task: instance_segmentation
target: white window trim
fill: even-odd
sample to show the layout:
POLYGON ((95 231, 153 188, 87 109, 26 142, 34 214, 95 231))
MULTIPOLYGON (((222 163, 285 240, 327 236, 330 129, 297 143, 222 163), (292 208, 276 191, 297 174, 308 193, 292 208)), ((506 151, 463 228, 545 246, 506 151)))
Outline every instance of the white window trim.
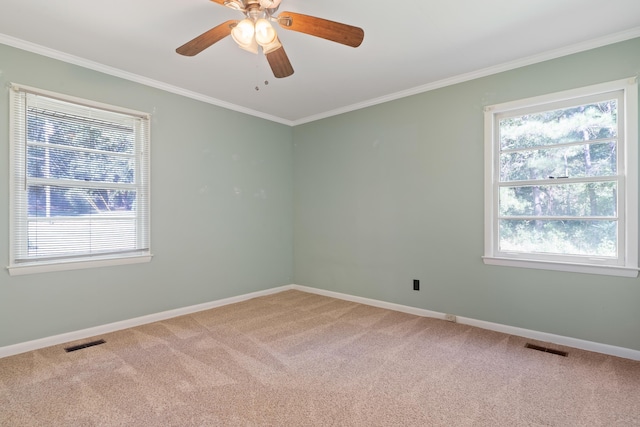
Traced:
POLYGON ((36 264, 12 265, 7 267, 10 275, 13 276, 61 271, 85 269, 103 267, 143 263, 150 262, 153 256, 151 255, 136 255, 132 256, 122 256, 109 258, 105 257, 101 259, 95 259, 76 261, 69 261, 50 263, 40 262, 36 264))
POLYGON ((638 96, 637 76, 611 82, 489 106, 484 108, 485 148, 485 180, 484 184, 485 211, 485 244, 483 260, 485 264, 492 265, 562 271, 628 277, 638 277, 638 96), (620 265, 609 265, 599 264, 597 259, 592 259, 592 263, 555 262, 546 260, 527 259, 526 254, 509 254, 509 257, 498 256, 495 242, 498 224, 496 215, 497 207, 497 196, 495 187, 496 171, 495 115, 506 111, 550 103, 552 102, 619 90, 624 90, 624 138, 622 142, 624 149, 624 163, 625 183, 623 191, 625 203, 624 207, 625 235, 620 237, 624 239, 625 258, 620 265))
MULTIPOLYGON (((9 183, 10 187, 9 196, 10 220, 10 263, 6 268, 11 276, 102 267, 133 264, 150 262, 153 256, 149 250, 143 253, 139 251, 128 254, 111 254, 86 258, 71 258, 67 260, 25 262, 18 264, 14 262, 15 250, 16 217, 14 213, 15 195, 15 180, 16 176, 14 162, 15 154, 13 142, 15 137, 14 120, 10 120, 9 126, 10 144, 10 172, 9 183)), ((10 87, 10 109, 13 110, 13 96, 16 91, 28 92, 72 103, 140 117, 146 120, 150 120, 150 114, 130 109, 111 105, 23 85, 12 83, 10 87)), ((147 198, 150 199, 149 189, 150 171, 150 164, 143 165, 149 171, 147 176, 143 176, 143 185, 146 189, 147 198)), ((143 212, 147 219, 142 232, 148 236, 150 232, 150 212, 143 212)), ((144 208, 149 209, 150 205, 150 200, 144 208)), ((150 152, 147 158, 150 163, 150 152)))

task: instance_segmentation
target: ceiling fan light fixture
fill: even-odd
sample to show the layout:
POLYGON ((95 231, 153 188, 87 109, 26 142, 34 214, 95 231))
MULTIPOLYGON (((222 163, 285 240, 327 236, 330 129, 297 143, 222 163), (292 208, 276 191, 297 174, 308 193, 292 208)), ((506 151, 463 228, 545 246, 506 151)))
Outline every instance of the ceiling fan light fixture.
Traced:
POLYGON ((273 43, 277 39, 277 35, 275 30, 271 24, 267 19, 261 18, 256 21, 255 26, 255 37, 258 44, 264 47, 273 43))
POLYGON ((239 47, 254 54, 258 54, 258 45, 254 38, 252 39, 250 43, 242 45, 238 44, 239 47))
POLYGON ((237 24, 231 31, 231 35, 233 39, 240 47, 253 53, 257 53, 257 45, 256 41, 254 37, 255 32, 255 28, 253 22, 249 19, 244 19, 237 24))

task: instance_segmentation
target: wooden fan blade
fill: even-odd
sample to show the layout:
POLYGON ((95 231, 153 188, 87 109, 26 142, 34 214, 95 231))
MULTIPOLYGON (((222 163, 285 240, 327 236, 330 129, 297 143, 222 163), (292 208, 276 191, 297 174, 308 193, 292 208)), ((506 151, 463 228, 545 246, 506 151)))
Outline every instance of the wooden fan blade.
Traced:
POLYGON ((238 20, 229 20, 204 33, 188 42, 176 49, 176 52, 182 55, 189 56, 193 56, 201 52, 215 43, 230 35, 233 27, 237 24, 238 20))
POLYGON ((278 17, 278 22, 282 28, 311 35, 353 47, 357 47, 362 43, 364 36, 364 30, 361 28, 328 20, 312 16, 290 12, 281 12, 278 17))
POLYGON ((225 1, 227 0, 211 0, 211 1, 221 5, 224 6, 225 6, 225 1))
POLYGON ((283 47, 281 47, 265 55, 268 61, 273 73, 276 78, 283 78, 292 75, 294 71, 287 55, 283 47))

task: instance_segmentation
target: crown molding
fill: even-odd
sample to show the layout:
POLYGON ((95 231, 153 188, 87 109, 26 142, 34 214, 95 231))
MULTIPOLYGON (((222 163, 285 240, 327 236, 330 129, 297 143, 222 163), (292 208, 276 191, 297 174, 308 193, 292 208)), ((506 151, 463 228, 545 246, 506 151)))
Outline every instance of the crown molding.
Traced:
POLYGON ((549 51, 493 66, 429 83, 362 102, 293 121, 293 126, 311 122, 357 110, 418 94, 465 82, 534 64, 589 50, 640 37, 640 26, 628 30, 549 51))
POLYGON ((153 79, 132 73, 96 62, 16 38, 0 33, 0 44, 6 45, 78 66, 137 83, 196 100, 230 110, 253 116, 267 120, 291 126, 294 124, 291 121, 275 116, 210 97, 153 79))
POLYGON ((172 93, 234 111, 282 124, 292 127, 399 99, 503 72, 600 47, 640 37, 640 26, 602 37, 586 41, 508 62, 429 83, 419 86, 325 112, 295 120, 290 120, 275 116, 227 102, 192 91, 122 70, 19 39, 0 33, 0 43, 57 60, 72 64, 172 93))

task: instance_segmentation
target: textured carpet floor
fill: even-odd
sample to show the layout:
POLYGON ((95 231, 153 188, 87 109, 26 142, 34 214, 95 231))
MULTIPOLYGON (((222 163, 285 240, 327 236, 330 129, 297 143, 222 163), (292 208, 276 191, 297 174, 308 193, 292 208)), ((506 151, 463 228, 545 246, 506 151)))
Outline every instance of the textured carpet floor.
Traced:
POLYGON ((69 353, 63 350, 72 343, 0 359, 0 426, 15 426, 640 426, 640 362, 567 348, 568 358, 523 347, 532 340, 297 291, 287 291, 276 294, 101 336, 107 343, 69 353))

